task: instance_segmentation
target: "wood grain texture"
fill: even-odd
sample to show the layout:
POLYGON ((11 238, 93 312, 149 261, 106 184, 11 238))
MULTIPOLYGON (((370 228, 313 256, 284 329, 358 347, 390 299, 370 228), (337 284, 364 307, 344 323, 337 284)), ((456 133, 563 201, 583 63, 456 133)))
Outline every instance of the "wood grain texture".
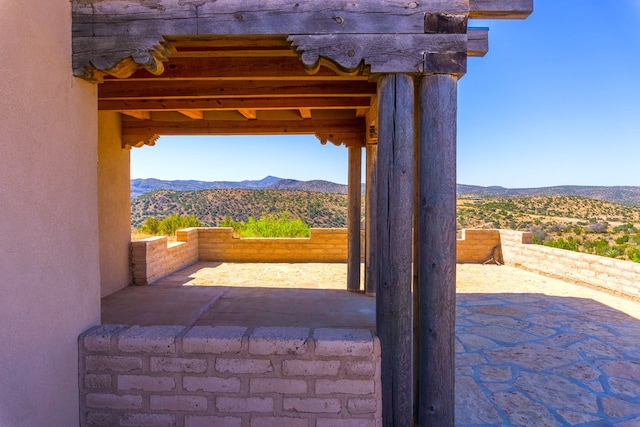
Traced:
POLYGON ((489 43, 488 38, 489 30, 485 28, 469 28, 467 35, 467 55, 471 57, 482 57, 486 55, 489 49, 489 43))
POLYGON ((305 108, 310 108, 316 110, 335 110, 369 108, 371 97, 305 97, 283 98, 196 98, 170 99, 145 99, 123 100, 110 100, 98 99, 98 110, 107 111, 120 111, 125 110, 148 111, 181 110, 193 109, 203 111, 222 111, 243 109, 266 110, 299 110, 305 108))
POLYGON ((348 238, 348 257, 347 280, 347 290, 351 292, 360 292, 361 265, 361 249, 360 245, 361 241, 361 202, 362 204, 361 189, 362 159, 362 146, 348 146, 348 207, 347 216, 348 238))
POLYGON ((122 130, 123 146, 139 146, 142 141, 148 141, 155 135, 251 135, 304 134, 315 134, 322 143, 331 142, 337 145, 354 143, 365 140, 365 132, 364 119, 360 118, 337 120, 322 119, 278 120, 194 120, 184 117, 184 120, 161 121, 157 120, 122 120, 122 130))
POLYGON ((476 19, 526 19, 533 11, 533 0, 469 0, 470 12, 468 17, 476 19))
POLYGON ((366 184, 365 207, 365 293, 369 296, 376 296, 378 287, 378 275, 376 269, 377 263, 376 258, 377 246, 377 236, 376 232, 377 216, 377 144, 366 144, 366 184))
POLYGON ((309 74, 297 57, 289 58, 280 58, 273 60, 263 58, 229 57, 221 58, 209 57, 196 59, 192 58, 177 58, 173 56, 165 66, 165 72, 155 77, 145 70, 138 70, 127 79, 131 81, 151 78, 155 80, 182 80, 205 79, 228 80, 280 80, 284 79, 295 80, 343 80, 347 78, 367 81, 367 76, 357 76, 349 77, 341 76, 327 68, 322 68, 315 74, 309 74))
MULTIPOLYGON (((373 73, 420 73, 425 71, 424 56, 428 54, 434 57, 440 55, 448 56, 455 53, 466 57, 467 47, 467 34, 385 34, 335 35, 293 35, 288 38, 299 54, 302 61, 309 71, 313 73, 323 66, 329 67, 348 75, 365 69, 373 73)), ((429 71, 434 71, 437 63, 434 58, 429 71)), ((440 72, 452 72, 447 68, 440 72)))
MULTIPOLYGON (((72 4, 73 66, 75 75, 99 81, 105 73, 124 78, 142 67, 160 75, 169 45, 165 36, 174 39, 184 37, 238 36, 243 39, 258 38, 262 36, 315 35, 422 35, 426 32, 434 32, 433 23, 437 23, 435 32, 460 32, 467 18, 526 18, 534 8, 531 0, 434 0, 423 2, 408 0, 363 0, 355 1, 333 0, 318 1, 314 0, 271 0, 267 2, 251 2, 231 0, 185 0, 177 2, 170 0, 145 1, 139 0, 74 0, 72 4), (441 19, 428 19, 425 28, 425 15, 432 17, 456 17, 444 25, 441 19)), ((250 54, 268 56, 288 54, 282 47, 274 46, 261 51, 263 47, 250 54)), ((381 73, 405 69, 398 65, 381 67, 385 57, 382 53, 377 61, 370 60, 374 68, 379 67, 381 73)), ((215 50, 174 52, 176 55, 203 56, 220 53, 215 50)), ((235 56, 248 56, 237 51, 235 56)))
POLYGON ((378 123, 378 191, 376 228, 377 238, 377 264, 378 286, 376 302, 376 328, 381 344, 381 367, 383 426, 410 426, 413 418, 412 349, 412 304, 411 297, 412 275, 411 269, 412 253, 412 234, 414 163, 414 86, 412 77, 404 74, 390 74, 381 76, 378 81, 378 123))
POLYGON ((419 151, 418 155, 419 173, 418 213, 419 257, 418 285, 419 301, 419 327, 418 394, 417 398, 418 412, 418 426, 454 426, 455 340, 455 288, 456 266, 456 126, 457 104, 457 78, 447 75, 427 75, 420 78, 419 93, 419 151))
POLYGON ((264 97, 276 98, 281 97, 312 96, 323 97, 332 96, 336 97, 371 96, 375 94, 376 84, 372 82, 358 81, 304 82, 294 80, 268 81, 233 81, 229 82, 196 80, 184 81, 164 81, 130 82, 126 80, 108 81, 98 87, 98 95, 101 100, 117 99, 121 100, 148 99, 209 98, 213 97, 221 99, 226 98, 251 97, 257 98, 264 97))

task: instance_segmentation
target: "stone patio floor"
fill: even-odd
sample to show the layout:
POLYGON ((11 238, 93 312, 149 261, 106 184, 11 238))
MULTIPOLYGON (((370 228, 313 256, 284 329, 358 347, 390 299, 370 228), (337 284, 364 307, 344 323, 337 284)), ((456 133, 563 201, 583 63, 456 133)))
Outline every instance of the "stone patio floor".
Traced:
MULTIPOLYGON (((456 426, 640 426, 640 303, 507 266, 467 265, 457 267, 456 366, 456 426)), ((375 328, 375 298, 343 291, 346 281, 346 264, 243 264, 199 263, 148 287, 129 288, 103 299, 103 323, 207 325, 285 326, 375 328)))

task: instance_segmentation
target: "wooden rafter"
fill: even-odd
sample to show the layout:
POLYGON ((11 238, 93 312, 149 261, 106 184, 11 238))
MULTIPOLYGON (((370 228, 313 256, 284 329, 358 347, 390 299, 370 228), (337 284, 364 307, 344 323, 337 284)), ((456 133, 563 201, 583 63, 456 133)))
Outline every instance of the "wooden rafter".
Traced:
POLYGON ((241 115, 250 120, 254 120, 257 119, 257 110, 255 109, 238 109, 238 111, 241 115))
POLYGON ((196 120, 200 120, 204 119, 204 112, 201 110, 178 110, 179 113, 184 115, 192 119, 196 120))
POLYGON ((133 110, 122 110, 121 113, 130 117, 132 117, 141 120, 150 120, 151 118, 151 112, 147 111, 133 110))
POLYGON ((300 116, 304 119, 311 119, 312 117, 312 113, 310 108, 300 108, 299 110, 300 116))

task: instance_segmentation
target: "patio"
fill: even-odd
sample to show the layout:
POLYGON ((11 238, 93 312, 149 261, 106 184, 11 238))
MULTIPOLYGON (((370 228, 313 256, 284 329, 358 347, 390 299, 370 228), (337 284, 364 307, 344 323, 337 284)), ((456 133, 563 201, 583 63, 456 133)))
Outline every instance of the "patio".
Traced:
MULTIPOLYGON (((457 268, 456 369, 456 426, 507 425, 529 426, 536 425, 634 426, 640 424, 640 303, 508 266, 459 264, 457 268)), ((102 323, 197 326, 201 325, 270 326, 303 326, 309 328, 375 328, 375 299, 363 295, 345 292, 347 264, 258 264, 198 263, 147 287, 129 287, 102 300, 102 323)))

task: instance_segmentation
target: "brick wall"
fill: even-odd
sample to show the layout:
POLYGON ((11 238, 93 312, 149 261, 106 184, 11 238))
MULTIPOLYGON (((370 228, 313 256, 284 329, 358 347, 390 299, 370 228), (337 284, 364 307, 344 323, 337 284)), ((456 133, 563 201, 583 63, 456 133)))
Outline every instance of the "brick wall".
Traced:
MULTIPOLYGON (((168 245, 167 237, 155 237, 131 243, 131 257, 132 279, 134 285, 147 285, 157 280, 198 261, 223 262, 279 262, 296 263, 311 262, 346 263, 348 258, 347 229, 311 229, 310 238, 234 238, 232 228, 191 228, 178 231, 176 244, 168 245)), ((457 261, 464 263, 482 263, 493 258, 502 264, 502 255, 500 251, 500 233, 496 230, 462 230, 461 235, 457 242, 457 261)), ((364 231, 361 235, 361 258, 364 262, 364 231)))
POLYGON ((457 250, 457 263, 483 263, 493 259, 501 264, 503 263, 501 249, 500 232, 497 230, 480 230, 466 229, 461 231, 456 242, 457 250))
POLYGON ((132 281, 134 285, 147 285, 157 280, 198 261, 198 244, 199 228, 187 228, 177 232, 177 242, 169 246, 167 237, 157 237, 131 242, 131 267, 132 281))
POLYGON ((238 262, 347 262, 347 229, 311 229, 310 238, 233 238, 233 232, 231 228, 206 228, 200 229, 199 244, 200 261, 238 262))
POLYGON ((505 263, 534 272, 593 287, 631 298, 640 299, 640 264, 632 262, 548 247, 532 244, 532 233, 507 230, 500 230, 503 256, 505 263))
POLYGON ((378 339, 365 329, 314 329, 287 327, 258 327, 254 329, 229 326, 137 326, 103 325, 85 332, 79 339, 81 414, 82 426, 165 426, 188 427, 212 426, 239 427, 279 426, 306 427, 371 427, 381 425, 380 382, 380 349, 378 339))

